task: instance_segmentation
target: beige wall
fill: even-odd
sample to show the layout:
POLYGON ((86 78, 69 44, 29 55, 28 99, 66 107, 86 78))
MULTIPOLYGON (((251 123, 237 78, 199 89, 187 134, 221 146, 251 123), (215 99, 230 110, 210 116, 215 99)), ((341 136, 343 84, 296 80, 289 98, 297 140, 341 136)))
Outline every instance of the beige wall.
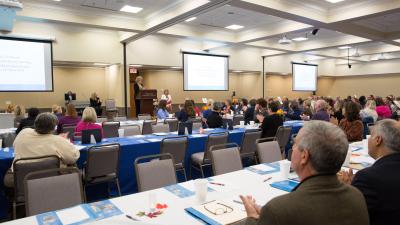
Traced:
POLYGON ((4 106, 6 101, 10 101, 14 104, 21 104, 27 107, 32 106, 43 108, 49 108, 54 104, 64 105, 64 93, 70 90, 77 94, 77 100, 89 100, 90 96, 92 92, 97 92, 101 99, 106 98, 105 85, 105 72, 103 68, 81 68, 59 67, 54 67, 54 92, 4 92, 0 94, 0 104, 4 106))

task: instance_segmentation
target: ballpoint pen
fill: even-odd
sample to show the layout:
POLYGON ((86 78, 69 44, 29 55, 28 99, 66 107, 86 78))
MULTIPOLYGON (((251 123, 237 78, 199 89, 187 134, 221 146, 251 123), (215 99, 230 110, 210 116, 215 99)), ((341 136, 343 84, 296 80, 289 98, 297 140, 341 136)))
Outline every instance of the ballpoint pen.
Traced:
POLYGON ((269 177, 264 180, 262 181, 265 182, 266 182, 270 180, 271 179, 273 178, 271 177, 269 177))
POLYGON ((214 182, 210 182, 210 184, 218 185, 221 186, 225 186, 225 184, 214 182))

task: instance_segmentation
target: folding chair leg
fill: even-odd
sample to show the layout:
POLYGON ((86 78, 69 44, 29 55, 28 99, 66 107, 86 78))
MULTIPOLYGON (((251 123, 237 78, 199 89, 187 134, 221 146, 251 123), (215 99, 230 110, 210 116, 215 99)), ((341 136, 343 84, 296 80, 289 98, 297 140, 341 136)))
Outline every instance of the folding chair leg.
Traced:
POLYGON ((192 168, 193 166, 191 162, 190 161, 189 170, 189 178, 192 179, 192 168))
POLYGON ((16 203, 17 202, 13 201, 13 218, 15 221, 16 217, 16 203))
POLYGON ((119 179, 117 178, 116 178, 115 182, 117 186, 117 190, 120 197, 121 195, 122 197, 119 183, 119 179))
POLYGON ((205 178, 204 174, 203 167, 204 166, 200 165, 200 170, 202 178, 205 178))
POLYGON ((187 177, 185 169, 185 167, 184 166, 182 172, 183 170, 183 176, 184 174, 185 181, 187 181, 187 177))

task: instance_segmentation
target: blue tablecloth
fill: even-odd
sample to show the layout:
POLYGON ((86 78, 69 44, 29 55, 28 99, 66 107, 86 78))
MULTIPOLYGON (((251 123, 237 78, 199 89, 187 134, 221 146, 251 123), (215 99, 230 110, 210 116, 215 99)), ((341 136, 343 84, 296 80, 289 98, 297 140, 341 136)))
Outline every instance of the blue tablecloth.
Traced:
MULTIPOLYGON (((122 195, 130 194, 137 192, 136 175, 135 177, 134 163, 135 159, 141 156, 156 154, 160 154, 160 146, 161 140, 166 136, 145 135, 145 137, 137 138, 132 137, 116 138, 109 138, 99 144, 117 143, 121 144, 121 148, 119 170, 119 178, 122 195), (152 141, 148 139, 154 139, 152 141)), ((6 172, 11 165, 14 157, 12 148, 10 148, 8 152, 5 152, 3 148, 0 152, 0 218, 4 218, 7 214, 7 203, 4 192, 3 179, 6 172)), ((189 135, 188 144, 188 149, 185 160, 186 173, 189 175, 189 170, 190 156, 195 153, 204 151, 206 141, 208 132, 201 136, 194 132, 194 135, 189 135)), ((240 145, 243 137, 244 129, 235 129, 229 132, 229 142, 234 142, 240 145)), ((81 155, 77 164, 81 169, 86 159, 87 148, 81 149, 81 155)), ((292 133, 297 133, 300 128, 301 128, 300 123, 294 123, 291 120, 289 124, 285 122, 284 126, 293 126, 292 133)), ((220 129, 216 129, 211 132, 221 132, 226 130, 220 129)), ((197 177, 195 173, 193 177, 197 177)), ((176 135, 168 135, 171 136, 178 136, 176 135)))

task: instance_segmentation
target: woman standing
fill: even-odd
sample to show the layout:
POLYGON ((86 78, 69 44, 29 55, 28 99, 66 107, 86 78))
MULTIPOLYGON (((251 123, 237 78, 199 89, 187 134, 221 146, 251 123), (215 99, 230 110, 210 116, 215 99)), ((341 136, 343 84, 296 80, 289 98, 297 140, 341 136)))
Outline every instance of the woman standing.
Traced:
POLYGON ((100 116, 102 115, 102 110, 101 106, 102 102, 101 103, 99 96, 98 98, 97 92, 96 94, 95 92, 91 94, 90 103, 90 107, 91 107, 95 109, 97 115, 100 116))
POLYGON ((143 79, 143 77, 141 76, 137 76, 135 80, 134 89, 134 94, 136 110, 136 116, 141 113, 140 102, 140 95, 142 90, 144 90, 143 79))

